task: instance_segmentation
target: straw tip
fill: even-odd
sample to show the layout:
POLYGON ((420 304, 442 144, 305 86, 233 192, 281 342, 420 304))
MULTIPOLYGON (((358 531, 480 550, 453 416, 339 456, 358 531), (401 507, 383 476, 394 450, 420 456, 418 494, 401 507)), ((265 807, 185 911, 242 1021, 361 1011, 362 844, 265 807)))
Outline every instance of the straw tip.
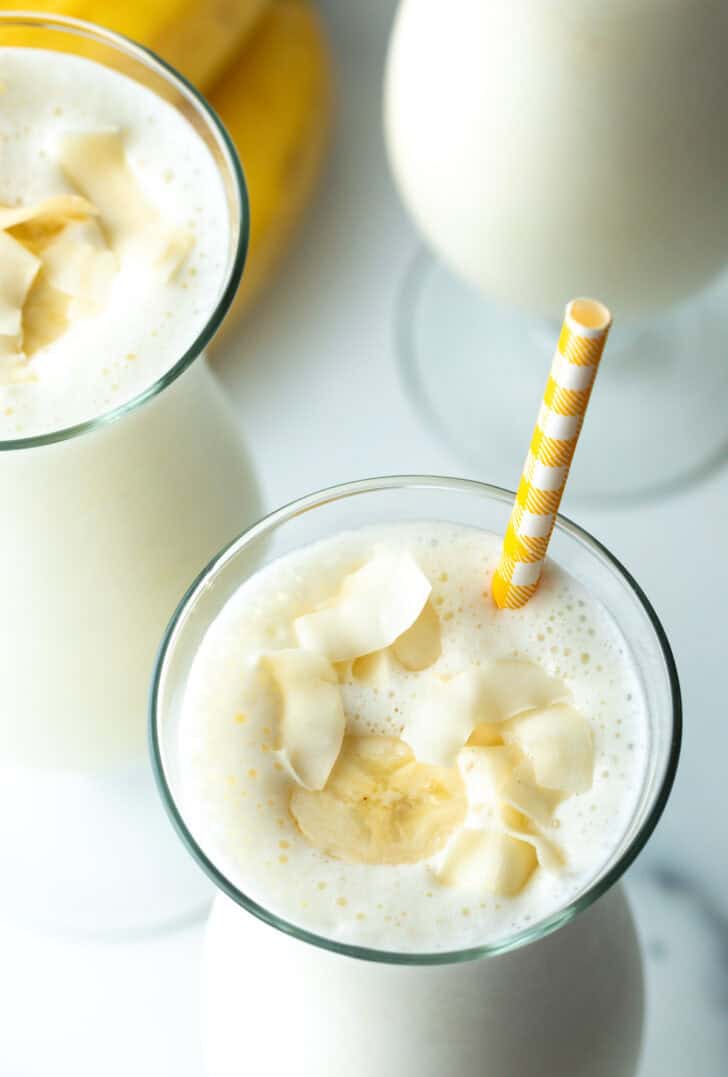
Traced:
POLYGON ((612 321, 612 316, 608 308, 600 301, 592 298, 578 297, 568 303, 566 309, 566 317, 576 324, 582 330, 604 333, 609 329, 612 321))
POLYGON ((503 578, 497 569, 493 576, 491 590, 492 597, 495 604, 499 609, 503 609, 508 608, 508 597, 509 585, 503 578))
POLYGON ((491 587, 491 594, 494 602, 500 610, 516 610, 522 608, 533 596, 538 588, 540 577, 527 584, 514 584, 507 569, 502 575, 502 566, 499 565, 494 574, 491 587))

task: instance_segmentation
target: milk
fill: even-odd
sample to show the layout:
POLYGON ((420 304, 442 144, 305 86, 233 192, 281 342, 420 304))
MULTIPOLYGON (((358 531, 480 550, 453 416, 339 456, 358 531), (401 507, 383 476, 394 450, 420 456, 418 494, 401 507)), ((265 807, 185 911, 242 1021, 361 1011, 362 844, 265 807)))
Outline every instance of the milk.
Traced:
MULTIPOLYGON (((6 888, 2 901, 24 917, 56 929, 87 932, 145 928, 198 909, 207 895, 164 826, 145 757, 147 693, 156 651, 167 620, 188 584, 218 548, 246 526, 260 510, 257 483, 238 424, 203 357, 180 372, 174 368, 211 318, 227 280, 234 224, 223 181, 236 183, 224 159, 217 163, 208 147, 217 137, 201 109, 195 119, 207 142, 177 110, 131 77, 146 77, 140 62, 118 57, 128 75, 64 52, 0 48, 0 132, 3 137, 0 202, 22 204, 72 189, 56 163, 57 141, 69 132, 121 128, 130 165, 145 194, 172 225, 190 231, 194 244, 178 273, 169 282, 144 264, 121 264, 106 304, 31 358, 32 380, 0 388, 0 498, 5 508, 0 536, 0 745, 2 840, 9 877, 24 880, 21 888, 6 888), (67 428, 89 420, 93 426, 75 433, 67 428)), ((74 39, 61 34, 66 49, 74 39)))
MULTIPOLYGON (((606 610, 565 570, 549 562, 538 593, 522 610, 503 613, 485 596, 502 547, 500 536, 473 528, 437 522, 375 526, 341 533, 275 560, 241 586, 207 630, 188 677, 176 745, 181 786, 180 807, 196 841, 233 885, 276 917, 305 930, 345 944, 412 954, 459 950, 507 939, 571 903, 600 873, 631 823, 642 788, 649 742, 643 691, 626 643, 606 610), (508 898, 442 886, 430 862, 394 865, 355 864, 329 858, 307 843, 287 811, 291 779, 274 749, 276 716, 269 699, 256 690, 255 656, 296 645, 293 620, 335 595, 344 577, 381 552, 410 554, 431 583, 442 630, 442 653, 434 669, 444 678, 472 665, 514 657, 530 660, 568 685, 576 707, 591 725, 595 752, 592 789, 559 804, 554 833, 567 864, 560 873, 539 869, 521 894, 508 898)), ((397 736, 428 695, 426 675, 400 669, 385 683, 344 677, 342 689, 349 733, 397 736)))
POLYGON ((523 307, 527 312, 553 318, 572 295, 598 295, 619 319, 669 305, 702 287, 724 265, 728 239, 728 147, 723 133, 728 94, 724 58, 728 29, 728 8, 716 0, 582 0, 578 3, 519 0, 507 4, 454 0, 444 8, 434 0, 402 0, 395 22, 386 71, 384 111, 386 142, 395 179, 405 204, 426 239, 447 264, 489 296, 523 307))

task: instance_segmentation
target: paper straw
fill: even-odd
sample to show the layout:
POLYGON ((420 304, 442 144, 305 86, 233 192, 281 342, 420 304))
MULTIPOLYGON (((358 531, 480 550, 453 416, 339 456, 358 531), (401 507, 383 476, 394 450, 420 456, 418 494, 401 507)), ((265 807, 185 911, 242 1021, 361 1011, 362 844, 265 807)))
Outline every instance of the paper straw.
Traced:
POLYGON ((541 406, 505 536, 500 560, 493 578, 492 589, 493 598, 499 608, 515 609, 524 606, 537 589, 546 553, 596 373, 611 323, 611 314, 599 301, 579 298, 568 303, 541 406))

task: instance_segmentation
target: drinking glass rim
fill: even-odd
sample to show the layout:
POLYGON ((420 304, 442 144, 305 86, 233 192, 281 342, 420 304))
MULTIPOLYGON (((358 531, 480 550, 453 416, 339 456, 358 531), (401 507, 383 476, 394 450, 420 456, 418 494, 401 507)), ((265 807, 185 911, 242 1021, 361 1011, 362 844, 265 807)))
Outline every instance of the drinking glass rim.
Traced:
POLYGON ((266 515, 227 544, 205 567, 184 594, 167 627, 156 658, 149 699, 149 744, 154 778, 166 810, 182 842, 216 887, 236 904, 270 926, 298 940, 341 955, 385 964, 419 966, 451 964, 504 954, 545 937, 589 907, 619 880, 647 843, 662 814, 674 782, 682 736, 682 707, 679 681, 670 643, 654 608, 635 578, 597 538, 562 514, 556 516, 556 527, 601 557, 625 581, 646 614, 657 639, 668 677, 672 707, 672 728, 668 760, 657 793, 636 835, 610 869, 565 907, 525 929, 496 942, 458 950, 428 953, 391 951, 345 943, 319 935, 279 917, 243 893, 206 854, 189 829, 167 780, 159 734, 158 699, 167 653, 172 648, 177 629, 189 606, 224 566, 257 537, 317 507, 354 496, 400 488, 428 488, 474 494, 512 504, 516 494, 504 488, 475 480, 433 475, 391 475, 333 485, 291 501, 266 515))
POLYGON ((240 283, 248 251, 250 228, 250 210, 248 193, 242 165, 233 142, 220 118, 202 93, 178 71, 152 50, 124 35, 88 21, 69 16, 21 10, 0 12, 0 31, 9 26, 54 30, 101 43, 129 56, 154 71, 177 89, 185 101, 189 102, 206 120, 230 169, 238 199, 240 224, 223 287, 214 308, 199 333, 177 361, 152 383, 129 400, 118 406, 84 421, 40 434, 0 441, 0 452, 34 448, 68 440, 111 424, 147 402, 176 380, 203 351, 220 326, 231 305, 240 283))

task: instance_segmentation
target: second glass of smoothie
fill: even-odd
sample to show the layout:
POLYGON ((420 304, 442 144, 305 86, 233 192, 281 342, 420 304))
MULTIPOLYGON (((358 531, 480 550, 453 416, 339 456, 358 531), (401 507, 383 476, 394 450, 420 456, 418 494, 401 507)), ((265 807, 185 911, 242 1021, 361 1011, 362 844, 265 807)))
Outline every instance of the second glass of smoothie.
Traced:
POLYGON ((0 537, 0 684, 0 834, 7 877, 1 900, 11 913, 54 930, 81 932, 134 931, 173 921, 203 907, 210 892, 169 837, 145 761, 146 696, 159 635, 192 572, 260 512, 257 483, 236 419, 201 354, 225 315, 240 280, 248 237, 248 200, 238 159, 220 122, 193 88, 149 52, 109 32, 68 18, 0 15, 0 129, 4 146, 0 174, 0 242, 27 277, 25 295, 4 292, 0 363, 0 495, 5 509, 0 537))
POLYGON ((572 294, 598 294, 615 315, 610 346, 569 486, 569 497, 615 499, 661 493, 688 482, 725 459, 728 371, 725 356, 728 237, 728 144, 724 136, 728 99, 728 5, 713 0, 515 0, 511 3, 453 0, 445 18, 439 4, 400 0, 391 35, 384 84, 384 135, 397 191, 429 249, 418 252, 404 281, 398 315, 400 358, 410 392, 423 418, 474 471, 501 481, 517 473, 528 429, 519 425, 522 403, 539 401, 542 368, 551 352, 555 327, 548 322, 572 294))

